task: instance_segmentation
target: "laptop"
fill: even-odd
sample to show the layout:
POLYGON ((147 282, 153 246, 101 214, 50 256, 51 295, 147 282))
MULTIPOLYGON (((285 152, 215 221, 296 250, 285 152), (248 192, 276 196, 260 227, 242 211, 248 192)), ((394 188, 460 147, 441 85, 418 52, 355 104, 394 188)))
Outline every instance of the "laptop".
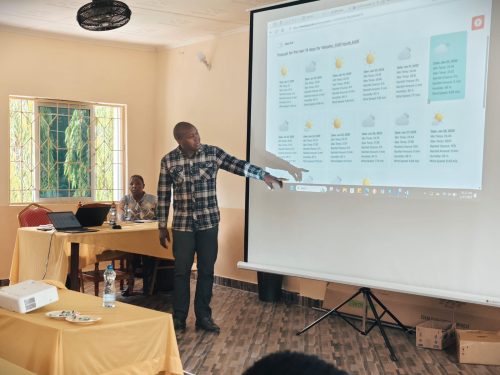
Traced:
POLYGON ((53 225, 56 230, 60 232, 70 233, 74 233, 95 232, 99 230, 95 229, 91 229, 83 227, 78 220, 73 212, 69 211, 62 212, 48 212, 47 214, 53 225))
POLYGON ((75 215, 77 219, 83 227, 88 227, 101 226, 107 217, 108 213, 110 209, 110 205, 105 206, 93 207, 87 206, 79 207, 75 215))

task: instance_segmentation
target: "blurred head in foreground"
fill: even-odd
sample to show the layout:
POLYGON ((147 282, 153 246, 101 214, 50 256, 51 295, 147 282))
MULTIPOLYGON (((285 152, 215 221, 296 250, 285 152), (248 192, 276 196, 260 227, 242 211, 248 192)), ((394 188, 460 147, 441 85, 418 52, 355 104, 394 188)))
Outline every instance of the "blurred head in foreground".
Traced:
POLYGON ((284 351, 270 354, 260 359, 244 372, 243 375, 308 375, 312 374, 317 375, 347 375, 349 374, 338 369, 334 366, 315 356, 296 352, 284 351))

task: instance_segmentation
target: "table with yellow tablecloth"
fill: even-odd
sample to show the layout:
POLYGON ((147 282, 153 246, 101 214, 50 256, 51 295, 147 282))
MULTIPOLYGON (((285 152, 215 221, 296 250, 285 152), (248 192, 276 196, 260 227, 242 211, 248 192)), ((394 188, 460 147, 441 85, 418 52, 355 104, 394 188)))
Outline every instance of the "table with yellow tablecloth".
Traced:
POLYGON ((167 374, 183 374, 182 364, 180 358, 171 315, 166 313, 156 311, 118 302, 115 308, 102 308, 102 299, 97 297, 59 288, 59 301, 26 314, 11 312, 0 308, 0 357, 10 363, 38 374, 64 375, 93 374, 156 374, 162 370, 167 374), (103 317, 100 321, 90 324, 81 324, 48 318, 45 313, 55 310, 74 310, 84 314, 103 317))
POLYGON ((0 374, 17 375, 35 375, 33 372, 29 371, 9 362, 4 359, 0 357, 0 374))
POLYGON ((18 228, 10 274, 10 283, 16 283, 27 279, 39 280, 43 278, 57 280, 64 283, 70 267, 69 260, 77 248, 78 260, 71 269, 73 288, 78 284, 73 281, 77 278, 75 268, 82 268, 95 262, 96 256, 106 250, 111 249, 168 259, 173 259, 171 248, 165 249, 159 245, 158 225, 155 221, 151 223, 122 223, 122 229, 113 229, 106 225, 97 228, 98 232, 80 233, 47 232, 38 230, 35 228, 18 228))

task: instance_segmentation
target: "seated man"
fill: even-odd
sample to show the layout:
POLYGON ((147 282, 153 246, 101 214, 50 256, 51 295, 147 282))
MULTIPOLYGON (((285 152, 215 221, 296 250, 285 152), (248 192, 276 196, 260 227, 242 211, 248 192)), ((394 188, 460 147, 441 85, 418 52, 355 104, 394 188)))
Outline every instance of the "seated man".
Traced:
POLYGON ((133 175, 130 179, 129 186, 130 194, 125 195, 120 201, 119 205, 120 219, 123 221, 130 221, 142 219, 149 220, 156 219, 157 196, 150 194, 148 194, 144 191, 145 185, 143 177, 139 175, 133 175))
MULTIPOLYGON (((152 220, 156 219, 157 196, 144 192, 145 185, 143 177, 139 175, 134 175, 130 177, 129 186, 130 194, 125 195, 120 201, 118 209, 119 211, 119 216, 122 221, 147 220, 152 220)), ((143 292, 146 293, 149 289, 150 279, 155 258, 153 257, 135 254, 133 258, 133 270, 142 267, 143 286, 143 292)), ((133 289, 133 284, 121 293, 127 297, 133 289)))

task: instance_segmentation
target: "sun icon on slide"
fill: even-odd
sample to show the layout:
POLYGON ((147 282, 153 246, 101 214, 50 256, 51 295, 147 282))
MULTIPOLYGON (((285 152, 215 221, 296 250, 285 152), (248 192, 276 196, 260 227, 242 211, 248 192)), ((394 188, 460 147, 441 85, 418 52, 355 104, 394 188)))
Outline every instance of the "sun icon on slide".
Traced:
POLYGON ((311 120, 308 120, 305 125, 305 129, 308 130, 312 129, 313 128, 313 124, 311 120))
POLYGON ((335 63, 336 70, 337 69, 341 69, 343 65, 343 60, 340 58, 336 58, 335 63))
POLYGON ((282 66, 280 70, 280 74, 283 76, 287 76, 288 72, 288 68, 286 66, 282 66))
POLYGON ((436 112, 433 118, 432 125, 439 125, 443 122, 444 118, 444 115, 440 112, 436 112))
POLYGON ((340 129, 342 126, 342 120, 339 118, 335 118, 333 122, 333 124, 332 124, 335 129, 340 129))
POLYGON ((374 63, 375 61, 375 54, 373 52, 369 52, 366 57, 366 63, 370 65, 374 63))
POLYGON ((370 186, 371 184, 371 182, 369 178, 364 178, 362 182, 362 185, 365 186, 370 186))

